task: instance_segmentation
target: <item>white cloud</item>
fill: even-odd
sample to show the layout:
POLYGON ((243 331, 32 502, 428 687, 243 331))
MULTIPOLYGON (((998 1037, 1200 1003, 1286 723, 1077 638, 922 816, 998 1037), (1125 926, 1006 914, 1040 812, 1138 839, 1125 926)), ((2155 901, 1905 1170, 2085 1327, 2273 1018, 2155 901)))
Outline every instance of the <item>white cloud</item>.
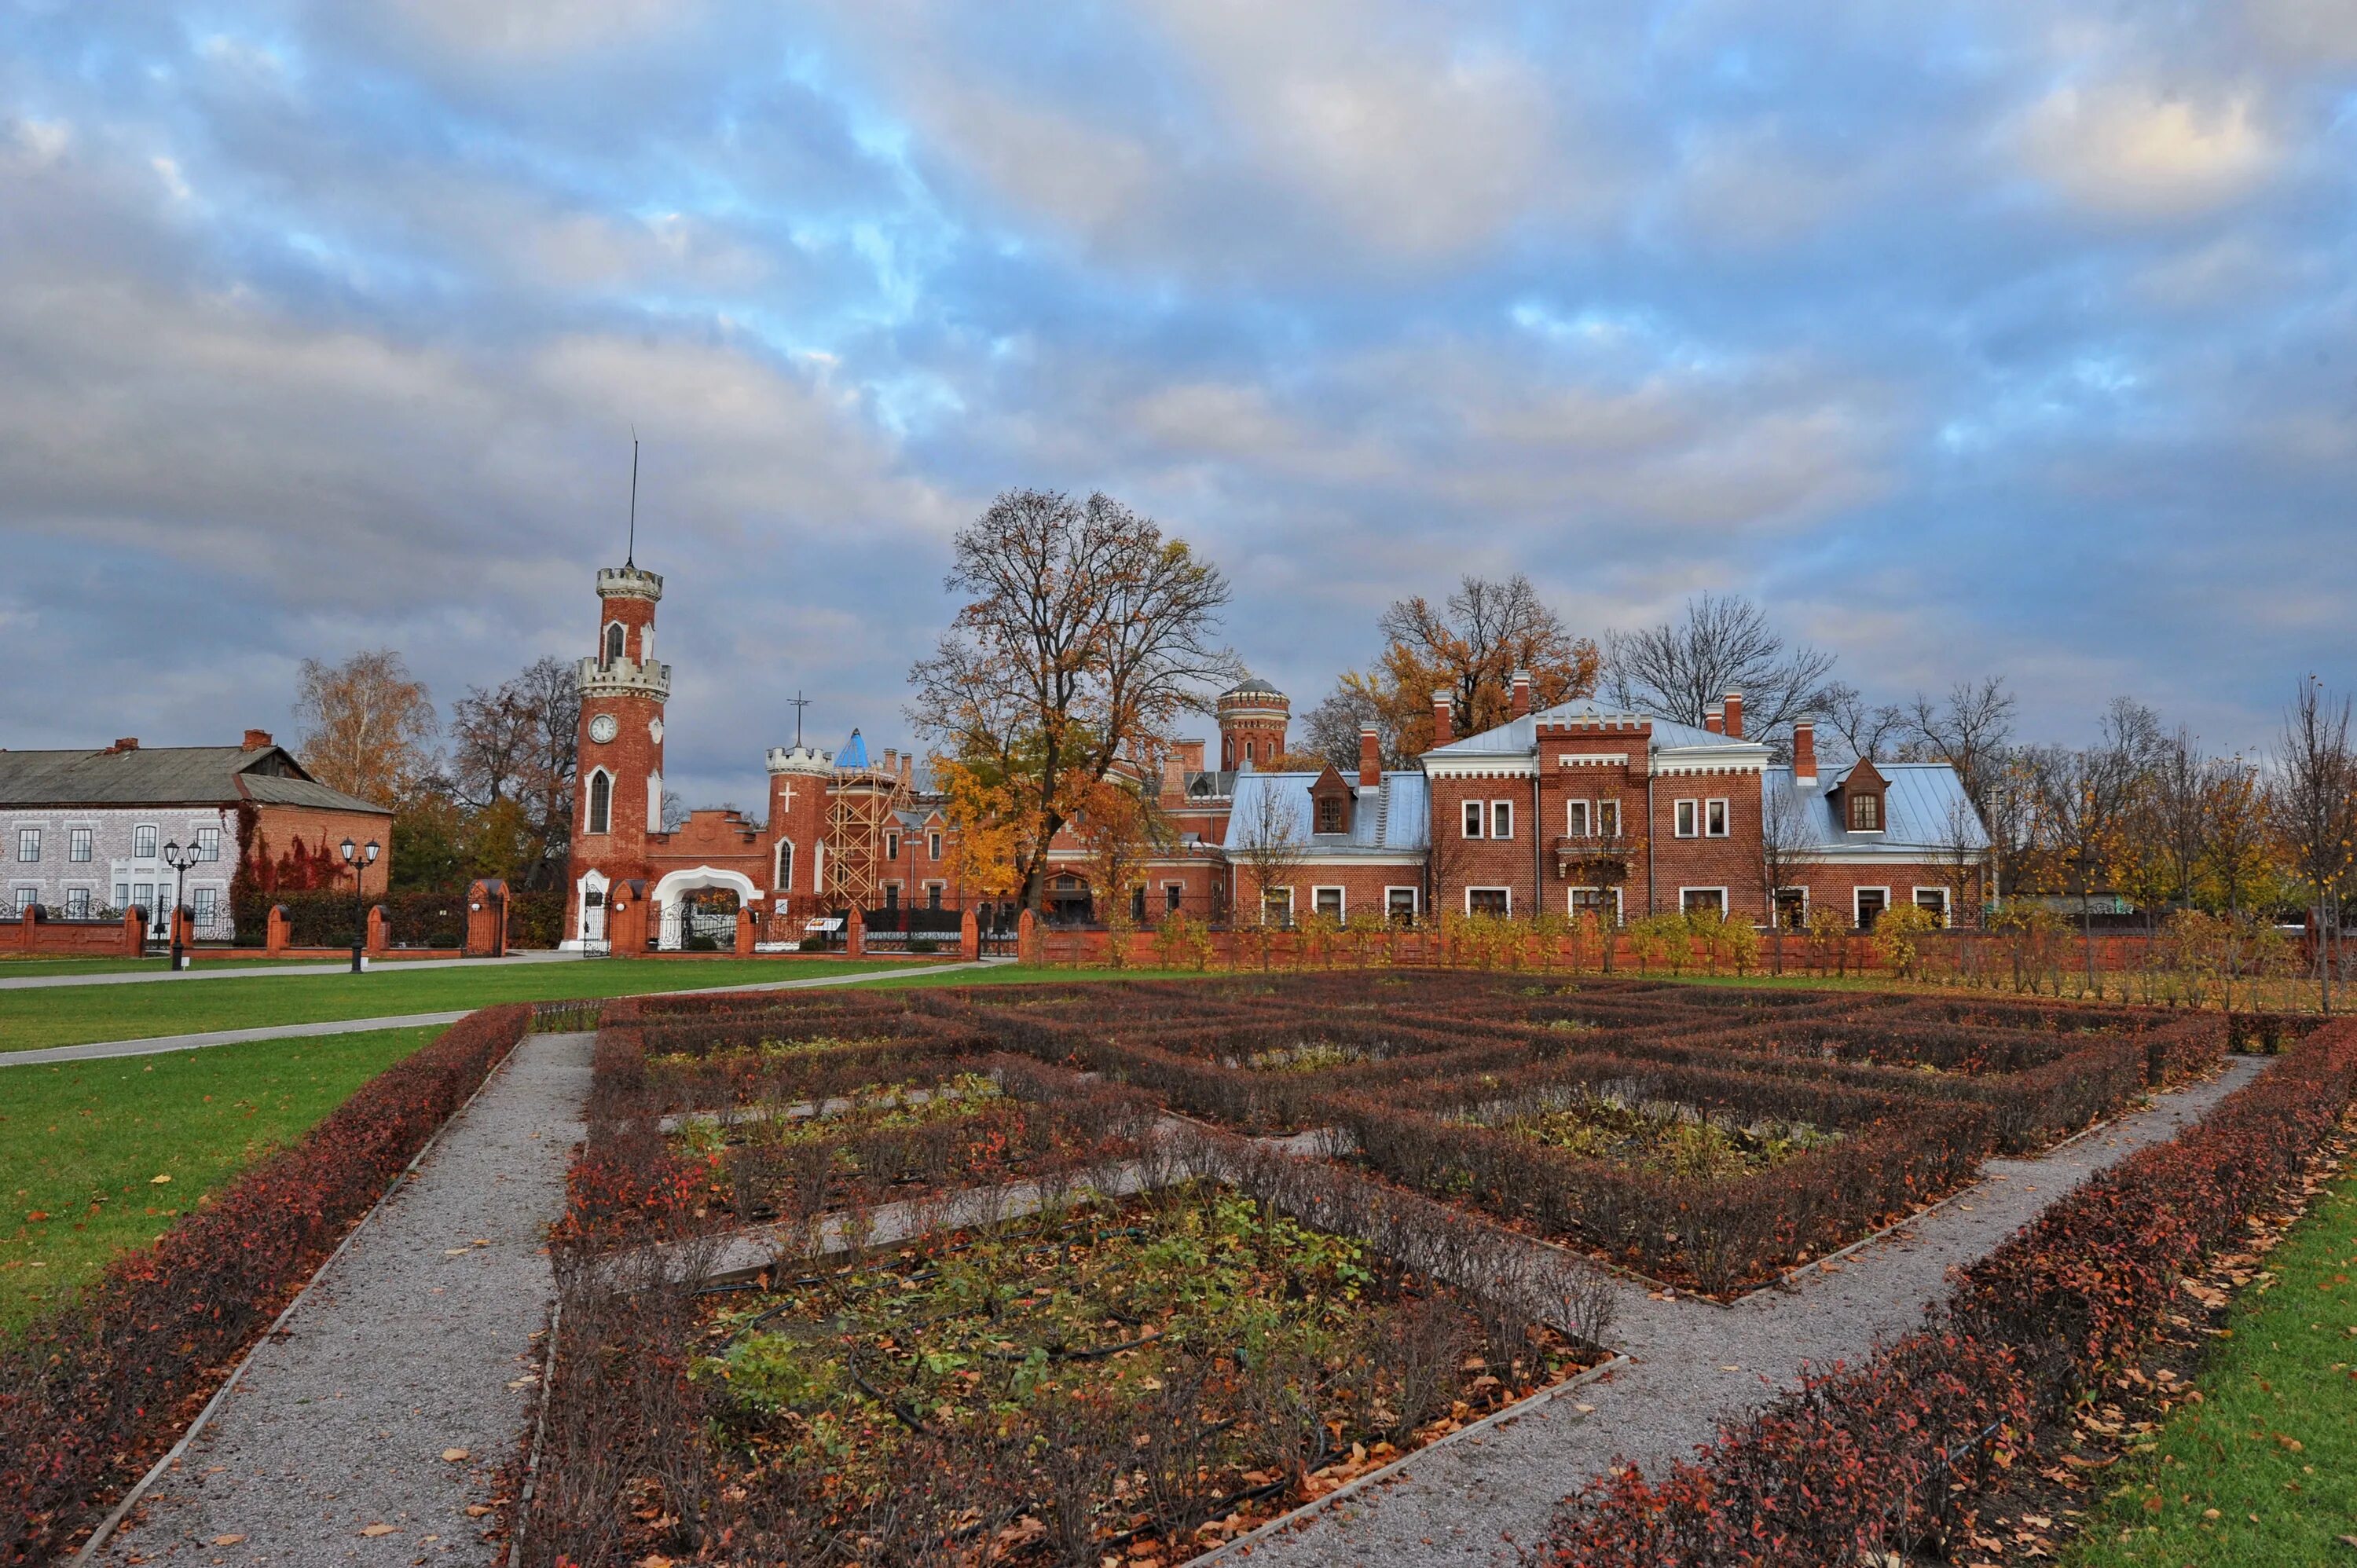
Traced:
POLYGON ((2247 193, 2266 177, 2279 154, 2249 92, 2222 91, 2195 97, 2138 82, 2059 86, 2029 111, 2019 129, 2021 150, 2031 173, 2087 209, 2130 217, 2167 217, 2207 211, 2247 193))

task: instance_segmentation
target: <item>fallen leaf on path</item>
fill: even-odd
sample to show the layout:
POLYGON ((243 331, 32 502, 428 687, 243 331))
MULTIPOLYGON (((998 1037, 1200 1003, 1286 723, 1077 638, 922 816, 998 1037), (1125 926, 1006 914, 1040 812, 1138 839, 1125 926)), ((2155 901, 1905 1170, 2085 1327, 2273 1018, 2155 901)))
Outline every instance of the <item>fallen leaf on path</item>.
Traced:
POLYGON ((462 1447, 450 1447, 444 1450, 441 1456, 446 1462, 456 1463, 467 1460, 470 1456, 468 1449, 462 1447))
POLYGON ((380 1522, 371 1524, 360 1530, 359 1534, 364 1537, 380 1537, 396 1532, 396 1527, 380 1522))
POLYGON ((494 1511, 490 1506, 480 1504, 473 1504, 467 1507, 465 1510, 469 1517, 479 1519, 489 1515, 494 1511))
POLYGON ((246 1538, 242 1534, 221 1534, 212 1538, 211 1545, 226 1547, 243 1542, 246 1538))

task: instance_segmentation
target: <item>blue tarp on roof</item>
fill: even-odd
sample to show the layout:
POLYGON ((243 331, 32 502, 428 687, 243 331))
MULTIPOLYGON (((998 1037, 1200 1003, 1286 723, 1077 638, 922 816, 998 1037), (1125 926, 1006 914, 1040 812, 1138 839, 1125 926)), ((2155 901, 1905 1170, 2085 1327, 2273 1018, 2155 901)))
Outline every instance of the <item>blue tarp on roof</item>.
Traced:
POLYGON ((860 731, 855 727, 849 738, 834 756, 834 766, 840 769, 864 769, 870 766, 867 752, 860 731))

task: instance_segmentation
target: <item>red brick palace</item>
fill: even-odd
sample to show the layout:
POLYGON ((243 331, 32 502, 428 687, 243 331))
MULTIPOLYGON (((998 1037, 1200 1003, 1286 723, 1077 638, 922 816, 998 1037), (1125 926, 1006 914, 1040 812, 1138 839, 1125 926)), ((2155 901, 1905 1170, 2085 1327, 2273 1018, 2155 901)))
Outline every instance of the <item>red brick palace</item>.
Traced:
MULTIPOLYGON (((1274 911, 1420 920, 1436 912, 1598 911, 1620 919, 1701 906, 1764 924, 1773 908, 1789 924, 1828 904, 1857 927, 1898 903, 1920 904, 1948 918, 1958 897, 1977 907, 1987 840, 1948 765, 1865 761, 1820 771, 1812 725, 1797 726, 1789 767, 1744 733, 1742 696, 1730 692, 1702 729, 1577 701, 1532 712, 1527 681, 1516 679, 1510 722, 1480 734, 1454 737, 1446 693, 1436 694, 1437 744, 1409 768, 1383 769, 1370 729, 1354 771, 1266 772, 1286 753, 1290 702, 1265 681, 1247 680, 1218 699, 1219 767, 1199 739, 1174 746, 1157 788, 1177 842, 1143 865, 1129 914, 1146 924, 1175 909, 1215 917, 1262 894, 1274 911), (1764 831, 1789 846, 1781 886, 1767 886, 1764 831)), ((667 832, 662 820, 662 752, 670 671, 652 652, 662 577, 629 564, 598 572, 598 651, 579 662, 582 700, 568 946, 604 943, 613 906, 636 906, 652 943, 675 948, 689 940, 699 896, 725 895, 761 914, 769 936, 791 940, 804 918, 846 909, 963 909, 970 901, 1011 918, 1003 899, 969 899, 954 871, 953 828, 905 752, 871 753, 856 729, 843 748, 771 747, 766 821, 728 810, 699 810, 667 832)), ((1051 851, 1046 911, 1051 918, 1102 918, 1081 844, 1060 842, 1051 851)))

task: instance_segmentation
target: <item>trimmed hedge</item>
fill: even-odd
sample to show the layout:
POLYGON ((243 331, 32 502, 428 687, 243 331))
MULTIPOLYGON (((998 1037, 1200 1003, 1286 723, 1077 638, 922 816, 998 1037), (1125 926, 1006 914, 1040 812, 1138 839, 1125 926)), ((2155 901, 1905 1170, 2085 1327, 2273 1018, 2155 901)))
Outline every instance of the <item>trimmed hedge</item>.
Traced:
POLYGON ((1991 1483, 1991 1457, 2011 1458, 2035 1442, 2038 1426, 2061 1419, 2094 1376, 2148 1345, 2182 1278, 2242 1237, 2246 1219, 2295 1175, 2357 1096, 2357 1023, 2337 1022, 2317 1032, 2265 1077, 2235 1093, 2173 1141, 2139 1151, 2061 1201, 1963 1276, 1928 1327, 1881 1348, 1862 1367, 1813 1378, 1739 1423, 1656 1484, 1631 1467, 1593 1482, 1561 1509, 1539 1560, 1566 1568, 1715 1568, 1727 1564, 1849 1563, 1945 1543, 1970 1517, 1961 1512, 1991 1483))
POLYGON ((150 1249, 118 1259, 71 1305, 35 1321, 19 1342, 0 1349, 0 1563, 49 1562, 145 1469, 257 1333, 265 1327, 428 1140, 529 1031, 532 1009, 515 1004, 478 1011, 371 1080, 291 1147, 245 1172, 215 1198, 182 1219, 150 1249))

